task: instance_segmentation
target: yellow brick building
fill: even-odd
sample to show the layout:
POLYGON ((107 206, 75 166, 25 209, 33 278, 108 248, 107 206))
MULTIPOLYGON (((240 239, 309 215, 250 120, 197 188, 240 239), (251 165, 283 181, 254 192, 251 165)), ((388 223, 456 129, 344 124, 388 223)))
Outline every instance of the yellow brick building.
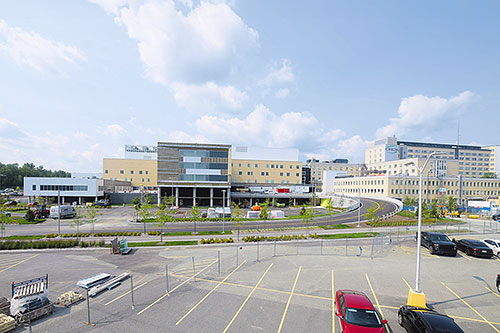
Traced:
POLYGON ((103 158, 103 179, 127 181, 130 181, 132 186, 146 186, 157 187, 157 160, 126 159, 114 158, 103 158))
POLYGON ((233 159, 231 161, 231 183, 264 184, 301 184, 302 180, 302 163, 298 161, 284 161, 262 160, 255 160, 233 159))

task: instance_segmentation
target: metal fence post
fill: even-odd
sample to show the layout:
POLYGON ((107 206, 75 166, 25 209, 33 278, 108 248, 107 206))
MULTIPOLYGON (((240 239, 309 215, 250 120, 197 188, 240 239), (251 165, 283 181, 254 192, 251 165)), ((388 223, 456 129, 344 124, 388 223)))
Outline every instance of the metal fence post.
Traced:
POLYGON ((89 294, 89 291, 90 290, 86 289, 86 293, 87 309, 88 314, 87 323, 85 324, 92 325, 91 321, 90 312, 89 294))
POLYGON ((168 264, 166 264, 166 293, 169 294, 169 277, 168 268, 168 264))
POLYGON ((238 244, 236 247, 236 265, 237 267, 239 263, 238 258, 238 244))
POLYGON ((135 307, 134 305, 134 301, 133 288, 134 290, 133 283, 133 275, 130 275, 131 289, 131 297, 132 309, 133 311, 135 307))
POLYGON ((195 263, 195 259, 193 255, 192 257, 193 273, 194 281, 196 281, 196 276, 195 263))

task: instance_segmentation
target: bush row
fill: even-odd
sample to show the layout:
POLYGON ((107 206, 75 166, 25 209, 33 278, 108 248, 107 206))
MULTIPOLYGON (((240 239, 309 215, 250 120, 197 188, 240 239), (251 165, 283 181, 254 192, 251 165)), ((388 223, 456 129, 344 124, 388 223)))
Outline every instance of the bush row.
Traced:
MULTIPOLYGON (((141 236, 142 232, 103 232, 99 233, 93 233, 95 234, 87 233, 80 233, 79 236, 78 235, 77 233, 61 234, 61 237, 67 238, 74 237, 90 237, 90 236, 97 237, 121 236, 141 236)), ((45 235, 45 238, 54 238, 58 236, 57 234, 53 233, 45 235)))
POLYGON ((103 241, 92 241, 88 242, 75 240, 48 240, 44 241, 0 241, 0 250, 28 249, 60 248, 83 247, 103 247, 106 243, 103 241))
POLYGON ((252 242, 271 241, 283 241, 292 240, 303 239, 307 239, 307 235, 281 235, 279 236, 246 236, 241 239, 245 242, 252 242))
POLYGON ((161 232, 159 231, 150 231, 146 233, 148 234, 147 235, 157 236, 161 234, 161 232))
POLYGON ((208 239, 201 239, 200 242, 201 244, 205 244, 222 243, 234 243, 234 242, 233 238, 210 238, 208 239))

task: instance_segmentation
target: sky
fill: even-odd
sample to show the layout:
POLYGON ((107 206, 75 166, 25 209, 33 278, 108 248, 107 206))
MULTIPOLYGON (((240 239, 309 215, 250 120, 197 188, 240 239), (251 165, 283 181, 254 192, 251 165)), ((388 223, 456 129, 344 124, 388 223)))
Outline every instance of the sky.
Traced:
POLYGON ((299 148, 301 160, 312 157, 320 159, 348 158, 350 162, 364 162, 364 149, 375 139, 395 135, 401 140, 484 145, 500 144, 499 126, 500 120, 500 21, 497 17, 499 1, 424 0, 420 1, 387 0, 371 1, 219 0, 210 1, 182 0, 18 0, 0 2, 0 163, 29 163, 72 172, 102 172, 102 158, 124 158, 124 144, 155 145, 158 141, 205 142, 278 148, 299 148))

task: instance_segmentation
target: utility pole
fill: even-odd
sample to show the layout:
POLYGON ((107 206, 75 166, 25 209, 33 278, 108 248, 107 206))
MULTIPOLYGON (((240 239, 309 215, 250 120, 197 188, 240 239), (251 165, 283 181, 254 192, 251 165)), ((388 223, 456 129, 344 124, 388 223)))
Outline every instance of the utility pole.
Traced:
POLYGON ((58 185, 58 238, 62 237, 61 236, 61 220, 60 222, 61 216, 61 211, 60 194, 60 185, 58 185))

